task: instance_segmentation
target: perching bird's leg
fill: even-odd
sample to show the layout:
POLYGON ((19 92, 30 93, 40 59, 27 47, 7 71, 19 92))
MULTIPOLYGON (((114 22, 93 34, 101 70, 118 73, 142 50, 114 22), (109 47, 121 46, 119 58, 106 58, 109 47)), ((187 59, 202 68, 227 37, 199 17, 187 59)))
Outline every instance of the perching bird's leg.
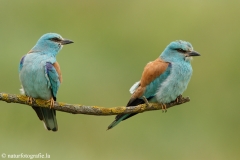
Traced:
POLYGON ((162 102, 161 106, 162 108, 162 112, 165 113, 167 112, 167 108, 166 104, 163 104, 162 102))
POLYGON ((50 102, 50 108, 51 110, 54 106, 54 100, 51 96, 51 99, 47 101, 50 102))
POLYGON ((182 95, 179 95, 176 99, 175 101, 178 103, 181 98, 182 100, 182 95))
POLYGON ((151 107, 148 101, 144 95, 143 97, 142 97, 147 107, 151 107))
POLYGON ((30 106, 31 104, 32 106, 33 98, 28 96, 27 98, 27 102, 30 106))

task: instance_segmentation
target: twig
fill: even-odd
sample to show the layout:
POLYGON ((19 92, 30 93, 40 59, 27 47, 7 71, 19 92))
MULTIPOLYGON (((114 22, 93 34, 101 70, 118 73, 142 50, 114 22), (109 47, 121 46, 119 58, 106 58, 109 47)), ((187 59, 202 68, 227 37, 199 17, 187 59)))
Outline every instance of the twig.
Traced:
MULTIPOLYGON (((70 113, 75 114, 80 114, 95 115, 102 116, 115 115, 123 113, 139 113, 147 111, 157 110, 161 110, 162 109, 162 105, 157 103, 150 103, 150 106, 148 107, 144 104, 142 104, 137 106, 125 107, 116 107, 108 108, 96 106, 89 106, 77 104, 69 104, 62 102, 55 102, 54 107, 52 107, 56 110, 70 113)), ((18 95, 5 93, 0 93, 0 100, 9 103, 18 103, 28 105, 28 97, 22 95, 18 95)), ((176 101, 166 104, 166 108, 168 108, 185 103, 190 101, 190 97, 185 97, 179 96, 176 101)), ((49 101, 38 99, 34 99, 31 105, 31 106, 42 107, 50 107, 50 105, 49 101)))

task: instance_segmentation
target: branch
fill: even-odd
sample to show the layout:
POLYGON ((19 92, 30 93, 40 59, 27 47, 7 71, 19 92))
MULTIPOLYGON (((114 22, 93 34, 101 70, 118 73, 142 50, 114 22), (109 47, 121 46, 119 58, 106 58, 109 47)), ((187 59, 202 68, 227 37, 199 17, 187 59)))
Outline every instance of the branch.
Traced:
MULTIPOLYGON (((147 111, 157 110, 161 110, 162 109, 162 105, 158 103, 150 103, 149 107, 146 106, 146 104, 142 104, 137 106, 121 107, 116 107, 108 108, 96 106, 89 106, 77 104, 69 104, 62 102, 55 102, 53 108, 56 110, 70 113, 75 114, 79 114, 96 115, 100 116, 115 115, 125 113, 123 114, 130 113, 141 113, 147 111)), ((50 102, 45 100, 37 99, 33 99, 33 101, 31 105, 28 102, 28 98, 27 96, 11 94, 4 93, 0 93, 0 100, 9 103, 18 103, 27 105, 32 106, 41 107, 50 107, 50 102)), ((166 104, 165 103, 167 109, 168 108, 185 103, 190 101, 190 98, 188 97, 185 98, 180 95, 178 98, 178 101, 174 101, 170 103, 166 104)))

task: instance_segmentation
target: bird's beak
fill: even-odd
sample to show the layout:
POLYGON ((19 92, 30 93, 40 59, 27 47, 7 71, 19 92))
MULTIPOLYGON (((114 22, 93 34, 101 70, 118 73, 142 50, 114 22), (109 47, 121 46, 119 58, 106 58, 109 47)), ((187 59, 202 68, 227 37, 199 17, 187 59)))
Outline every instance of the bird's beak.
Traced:
POLYGON ((187 53, 186 52, 186 56, 190 57, 193 56, 200 56, 200 54, 199 53, 195 51, 192 51, 187 53))
POLYGON ((74 43, 73 41, 66 39, 65 39, 60 42, 62 46, 63 45, 74 43))

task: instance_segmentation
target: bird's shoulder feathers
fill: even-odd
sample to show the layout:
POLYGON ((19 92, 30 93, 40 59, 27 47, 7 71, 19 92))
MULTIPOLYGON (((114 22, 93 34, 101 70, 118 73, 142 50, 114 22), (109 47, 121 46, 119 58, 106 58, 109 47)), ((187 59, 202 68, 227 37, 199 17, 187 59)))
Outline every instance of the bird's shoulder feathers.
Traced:
POLYGON ((141 86, 147 86, 149 84, 163 73, 164 73, 167 68, 169 64, 169 62, 166 62, 162 60, 159 58, 157 58, 157 59, 153 61, 148 63, 145 67, 143 72, 142 75, 140 82, 141 86))
POLYGON ((57 62, 53 63, 53 66, 56 70, 58 74, 60 83, 62 83, 62 73, 61 72, 59 63, 56 61, 57 62))
POLYGON ((60 74, 61 76, 61 73, 59 65, 57 62, 53 63, 53 64, 49 62, 47 62, 45 68, 46 77, 48 82, 48 87, 51 88, 52 94, 54 98, 55 101, 56 99, 56 97, 58 89, 60 85, 61 79, 60 74))

